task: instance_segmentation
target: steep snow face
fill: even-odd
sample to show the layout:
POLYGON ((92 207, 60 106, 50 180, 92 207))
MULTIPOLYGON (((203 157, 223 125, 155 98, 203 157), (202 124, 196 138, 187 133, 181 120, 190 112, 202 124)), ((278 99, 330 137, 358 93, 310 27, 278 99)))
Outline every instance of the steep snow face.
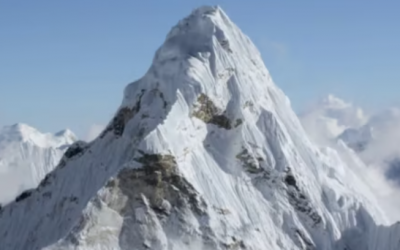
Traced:
POLYGON ((355 129, 365 124, 369 117, 364 113, 362 109, 340 99, 332 95, 328 95, 328 96, 318 101, 309 108, 300 114, 300 119, 307 132, 316 143, 321 144, 325 144, 330 140, 342 134, 346 129, 351 128, 355 129))
POLYGON ((61 131, 55 135, 51 134, 44 134, 25 124, 16 124, 11 126, 7 126, 0 129, 0 191, 0 204, 4 204, 9 202, 22 192, 28 189, 35 188, 44 177, 48 173, 57 165, 63 154, 67 146, 73 143, 76 139, 73 133, 68 130, 61 131))
POLYGON ((350 250, 381 249, 394 250, 398 247, 386 248, 387 233, 374 238, 372 247, 357 246, 355 240, 365 239, 376 228, 375 223, 384 223, 385 219, 369 191, 357 182, 343 181, 342 176, 357 179, 334 152, 320 152, 309 141, 290 105, 288 99, 274 84, 255 47, 218 7, 203 7, 196 10, 171 30, 163 46, 157 51, 151 67, 143 78, 127 86, 122 104, 115 116, 101 135, 89 144, 78 142, 69 148, 57 168, 42 181, 38 188, 27 193, 17 201, 3 208, 0 217, 0 230, 2 249, 108 249, 201 250, 244 249, 250 250, 273 249, 347 249, 351 243, 354 247, 350 250))

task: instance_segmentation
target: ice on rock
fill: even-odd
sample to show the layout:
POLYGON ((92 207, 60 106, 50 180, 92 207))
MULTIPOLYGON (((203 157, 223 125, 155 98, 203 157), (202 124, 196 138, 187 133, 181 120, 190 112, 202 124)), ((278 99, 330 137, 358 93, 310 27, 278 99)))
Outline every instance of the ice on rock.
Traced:
POLYGON ((71 147, 84 149, 57 167, 43 184, 27 198, 3 208, 0 218, 0 230, 2 249, 8 250, 37 249, 96 249, 211 250, 234 249, 258 250, 271 249, 299 249, 350 250, 359 250, 398 249, 397 245, 388 243, 388 239, 393 240, 393 229, 384 227, 384 232, 374 224, 386 222, 370 191, 356 187, 354 183, 342 181, 337 169, 353 170, 340 161, 314 147, 304 132, 285 95, 276 87, 263 63, 259 52, 251 42, 219 7, 201 7, 180 22, 170 32, 161 48, 156 52, 152 65, 144 77, 126 87, 123 101, 114 118, 100 136, 89 144, 71 147), (371 239, 370 234, 374 234, 371 244, 357 246, 356 241, 371 239), (356 237, 349 237, 349 232, 357 232, 356 237))

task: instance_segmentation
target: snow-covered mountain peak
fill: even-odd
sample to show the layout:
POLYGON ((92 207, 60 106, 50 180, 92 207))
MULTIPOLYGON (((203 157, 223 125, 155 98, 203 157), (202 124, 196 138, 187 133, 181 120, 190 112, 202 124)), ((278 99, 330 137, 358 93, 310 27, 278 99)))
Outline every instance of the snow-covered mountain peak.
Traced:
MULTIPOLYGON (((204 6, 194 10, 189 16, 179 21, 178 24, 174 26, 168 34, 164 43, 160 50, 171 45, 180 50, 191 49, 195 51, 195 46, 199 51, 203 51, 202 46, 205 50, 212 44, 214 39, 219 42, 225 42, 229 43, 229 40, 235 41, 238 38, 234 36, 229 36, 229 34, 225 34, 225 32, 231 33, 233 27, 236 27, 222 9, 218 6, 204 6)), ((181 51, 185 54, 191 51, 181 51)))
POLYGON ((30 143, 36 146, 44 148, 56 148, 65 145, 73 144, 72 143, 78 139, 71 130, 67 129, 54 134, 48 133, 42 133, 35 128, 23 123, 18 123, 13 125, 4 127, 0 129, 0 144, 2 141, 9 142, 21 142, 30 143))
POLYGON ((52 170, 58 163, 67 147, 76 141, 76 137, 71 130, 64 130, 56 134, 42 133, 36 129, 24 123, 18 123, 13 125, 0 128, 0 190, 7 190, 7 192, 0 192, 0 204, 8 203, 12 199, 25 190, 36 187, 46 174, 52 170))
POLYGON ((57 139, 58 137, 60 145, 61 144, 67 144, 69 145, 78 140, 78 137, 69 129, 64 129, 54 134, 57 139))
MULTIPOLYGON (((370 192, 357 182, 357 176, 332 152, 324 153, 317 150, 305 134, 285 95, 275 86, 254 45, 218 7, 203 7, 196 10, 171 30, 164 43, 156 53, 152 65, 144 77, 126 87, 122 104, 102 134, 90 143, 77 142, 68 149, 57 168, 44 179, 36 190, 30 190, 5 207, 0 215, 0 235, 7 235, 1 241, 5 249, 101 249, 205 250, 246 249, 250 250, 273 249, 316 249, 337 250, 362 241, 373 229, 374 222, 384 223, 385 219, 370 192)), ((359 249, 375 250, 360 242, 359 249)))
POLYGON ((26 124, 22 123, 17 123, 10 126, 6 126, 0 129, 0 131, 3 136, 7 136, 11 139, 19 140, 24 141, 28 140, 32 135, 36 135, 41 133, 36 129, 26 124))
MULTIPOLYGON (((269 76, 268 72, 265 68, 259 52, 246 36, 231 21, 220 7, 207 7, 196 8, 190 15, 179 22, 168 34, 164 43, 157 51, 149 71, 142 80, 129 85, 125 90, 125 98, 123 103, 127 106, 132 107, 135 103, 137 96, 133 94, 139 88, 144 89, 148 89, 152 86, 158 89, 162 92, 167 92, 176 91, 176 89, 183 89, 198 88, 194 91, 206 91, 208 95, 217 97, 217 93, 212 93, 208 90, 219 91, 223 91, 221 83, 225 83, 234 76, 237 68, 250 70, 246 74, 250 76, 252 72, 261 72, 265 76, 269 76), (138 87, 138 82, 146 85, 138 87), (180 79, 180 81, 174 81, 174 79, 180 79), (171 69, 175 74, 169 72, 171 69)), ((198 98, 189 93, 185 93, 183 98, 198 98)), ((216 101, 222 102, 227 99, 227 96, 220 96, 216 101)), ((261 84, 256 81, 250 85, 256 86, 261 84)), ((228 93, 218 93, 218 95, 224 95, 228 93)), ((263 82, 263 84, 268 84, 268 82, 263 82)))
POLYGON ((75 141, 77 139, 75 134, 69 129, 66 129, 62 130, 54 134, 57 136, 63 137, 74 138, 75 141))

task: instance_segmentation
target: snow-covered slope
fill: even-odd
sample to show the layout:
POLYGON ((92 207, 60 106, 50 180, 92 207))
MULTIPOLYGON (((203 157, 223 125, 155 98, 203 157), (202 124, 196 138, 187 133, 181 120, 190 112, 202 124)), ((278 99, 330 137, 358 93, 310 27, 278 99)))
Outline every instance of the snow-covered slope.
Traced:
POLYGON ((25 124, 17 124, 0 128, 0 191, 0 204, 4 204, 9 202, 22 192, 28 189, 35 188, 44 177, 48 173, 57 165, 68 145, 72 144, 76 139, 73 133, 68 130, 61 131, 55 134, 43 134, 31 127, 25 124))
POLYGON ((365 124, 368 119, 368 117, 361 108, 357 107, 350 103, 344 101, 333 95, 328 95, 311 106, 301 113, 299 116, 302 123, 307 132, 316 143, 321 144, 326 144, 326 142, 342 134, 346 129, 353 128, 358 128, 365 124))
POLYGON ((397 250, 394 228, 381 230, 374 224, 386 222, 371 193, 334 152, 320 152, 310 142, 292 109, 288 99, 274 84, 262 61, 259 53, 252 43, 230 20, 219 7, 203 7, 196 10, 172 29, 162 47, 157 51, 152 65, 144 77, 126 87, 123 101, 114 118, 100 136, 89 144, 78 142, 69 148, 58 167, 42 181, 38 189, 27 192, 14 203, 4 207, 0 215, 0 231, 2 249, 100 249, 207 250, 240 249, 252 250, 283 249, 397 250), (369 245, 357 244, 367 237, 371 241, 369 245), (371 240, 370 233, 376 233, 371 240))

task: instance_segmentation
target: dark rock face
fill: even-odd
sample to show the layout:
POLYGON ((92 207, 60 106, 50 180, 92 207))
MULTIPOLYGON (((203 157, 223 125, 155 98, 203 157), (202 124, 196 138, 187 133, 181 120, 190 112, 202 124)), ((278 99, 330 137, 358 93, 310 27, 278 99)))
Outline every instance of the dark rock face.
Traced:
POLYGON ((79 141, 70 146, 64 154, 64 158, 65 156, 68 160, 69 159, 77 155, 82 154, 83 154, 86 148, 86 143, 82 141, 79 141))
POLYGON ((244 147, 240 153, 236 155, 236 159, 238 159, 241 163, 245 171, 251 174, 257 174, 265 172, 268 172, 260 166, 260 163, 264 160, 260 157, 255 157, 245 148, 244 147))
POLYGON ((199 218, 206 218, 207 205, 200 195, 190 183, 179 173, 175 157, 171 155, 149 154, 139 151, 142 155, 134 159, 134 161, 141 163, 141 167, 137 168, 125 168, 120 171, 116 177, 112 179, 107 183, 105 188, 110 195, 102 198, 104 203, 111 208, 119 213, 125 218, 120 235, 120 245, 121 249, 128 250, 127 246, 143 246, 137 249, 147 249, 147 245, 142 244, 143 239, 140 233, 137 229, 140 225, 140 219, 136 213, 137 209, 145 211, 150 217, 155 216, 165 225, 171 223, 175 223, 176 218, 180 218, 183 213, 190 211, 199 218), (137 227, 131 225, 136 223, 138 223, 137 227))
POLYGON ((299 187, 297 181, 295 177, 292 173, 290 169, 289 168, 284 179, 284 180, 288 188, 287 192, 289 199, 290 204, 299 212, 306 215, 312 221, 313 225, 317 225, 321 223, 322 222, 322 218, 315 209, 312 205, 311 201, 309 199, 299 187))
POLYGON ((218 108, 216 106, 208 96, 204 94, 201 94, 197 99, 198 105, 197 109, 198 108, 194 113, 193 111, 193 116, 194 116, 203 121, 206 123, 213 124, 221 128, 224 128, 228 130, 233 128, 230 119, 223 113, 225 112, 220 112, 218 108))
MULTIPOLYGON (((89 148, 89 146, 86 142, 82 141, 77 141, 69 147, 60 161, 59 165, 58 167, 62 168, 66 165, 67 161, 71 160, 71 159, 83 156, 88 148, 89 148)), ((46 180, 41 182, 40 186, 45 182, 48 180, 48 176, 45 177, 46 180)))
POLYGON ((149 200, 151 208, 157 212, 168 214, 165 205, 167 201, 173 207, 181 207, 187 205, 194 211, 200 215, 204 213, 206 204, 199 196, 192 185, 185 179, 178 174, 175 157, 171 155, 148 154, 144 154, 135 160, 143 164, 141 168, 136 169, 130 168, 123 169, 114 180, 110 181, 107 185, 108 188, 118 188, 127 196, 132 200, 140 200, 143 194, 149 200))
POLYGON ((22 193, 17 197, 16 197, 15 201, 18 202, 23 200, 29 197, 30 196, 31 196, 33 190, 29 190, 25 191, 22 193))
POLYGON ((125 127, 129 120, 130 120, 140 111, 141 105, 141 100, 145 92, 144 88, 140 94, 135 105, 131 108, 124 107, 119 110, 111 122, 102 133, 99 138, 104 138, 104 137, 108 132, 113 131, 114 135, 118 136, 122 136, 123 133, 125 129, 125 127))

